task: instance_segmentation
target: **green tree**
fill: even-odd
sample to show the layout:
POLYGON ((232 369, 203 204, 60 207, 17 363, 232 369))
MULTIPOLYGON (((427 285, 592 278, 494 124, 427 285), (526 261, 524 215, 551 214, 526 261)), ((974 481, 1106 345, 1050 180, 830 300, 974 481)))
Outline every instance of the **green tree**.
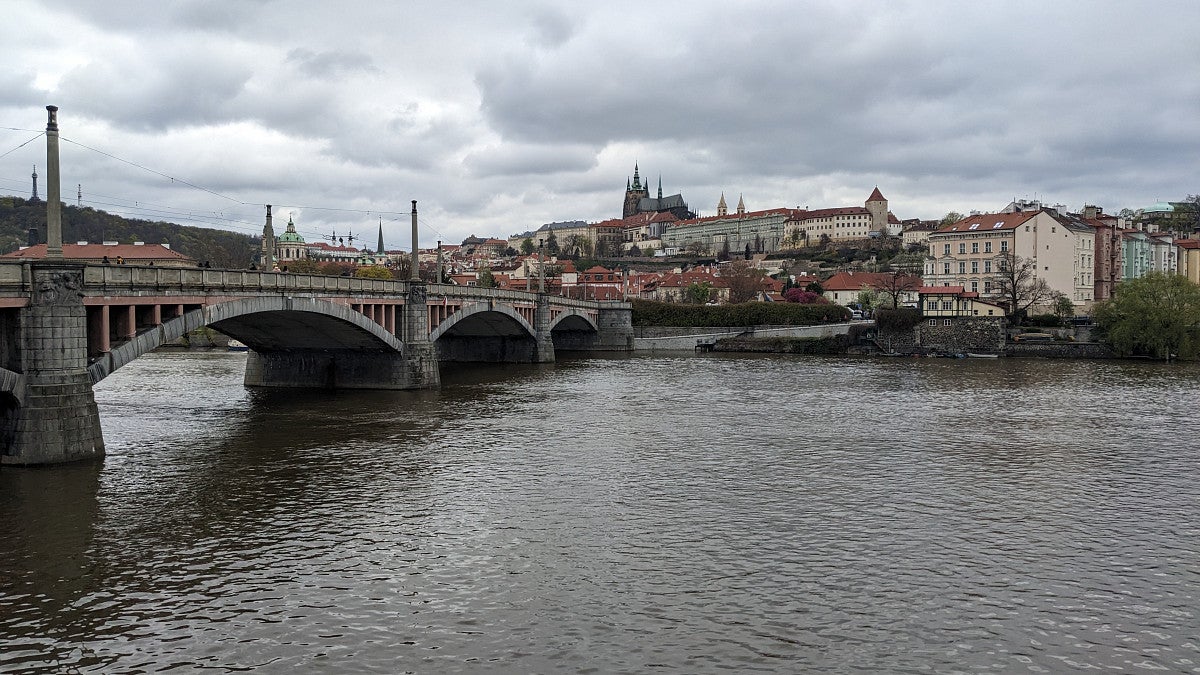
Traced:
POLYGON ((1152 272, 1144 277, 1125 281, 1119 284, 1112 299, 1098 303, 1094 311, 1097 330, 1103 340, 1123 354, 1143 354, 1169 360, 1176 357, 1194 358, 1200 355, 1200 286, 1179 275, 1152 272))
POLYGON ((709 282, 695 282, 690 284, 684 289, 683 296, 684 302, 691 304, 705 304, 711 300, 713 289, 713 285, 709 282))
POLYGON ((1056 294, 1053 306, 1053 313, 1058 317, 1061 322, 1065 325, 1067 321, 1073 317, 1075 313, 1075 307, 1073 302, 1064 294, 1060 292, 1056 294))
POLYGON ((535 244, 532 239, 527 237, 528 238, 523 239, 520 245, 520 250, 522 254, 527 255, 531 255, 535 248, 535 244))
POLYGON ((964 218, 964 217, 961 213, 950 211, 939 221, 939 227, 941 227, 958 222, 964 218))
POLYGON ((389 280, 393 278, 391 270, 383 266, 377 265, 359 267, 354 273, 355 277, 378 279, 387 279, 389 280))
POLYGON ((641 250, 636 243, 629 248, 628 255, 632 257, 640 257, 643 255, 641 250))
POLYGON ((482 288, 494 288, 498 285, 495 277, 490 268, 484 267, 477 271, 478 286, 482 288))
POLYGON ((560 247, 555 234, 552 230, 545 241, 545 250, 552 255, 556 255, 560 253, 560 247))

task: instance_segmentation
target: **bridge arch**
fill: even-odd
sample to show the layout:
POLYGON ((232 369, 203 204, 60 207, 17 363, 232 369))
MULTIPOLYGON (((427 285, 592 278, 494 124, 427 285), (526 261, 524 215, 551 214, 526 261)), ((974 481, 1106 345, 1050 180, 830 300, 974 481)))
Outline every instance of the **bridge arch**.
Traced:
POLYGON ((510 336, 523 335, 532 338, 537 335, 535 328, 511 307, 505 304, 497 304, 490 302, 478 302, 465 305, 438 325, 430 334, 430 341, 435 343, 443 336, 461 334, 501 336, 510 336))
POLYGON ((446 319, 431 332, 430 337, 440 361, 471 362, 538 362, 542 360, 537 330, 510 305, 488 300, 465 305, 446 319))
POLYGON ((279 296, 240 299, 214 304, 167 321, 116 347, 88 366, 88 372, 92 382, 97 383, 131 361, 198 328, 208 326, 242 342, 257 352, 285 350, 349 350, 403 354, 404 344, 378 324, 348 306, 314 298, 292 298, 279 296))
POLYGON ((555 317, 551 324, 551 330, 583 330, 598 331, 598 327, 594 319, 586 313, 577 309, 570 309, 562 312, 555 317))

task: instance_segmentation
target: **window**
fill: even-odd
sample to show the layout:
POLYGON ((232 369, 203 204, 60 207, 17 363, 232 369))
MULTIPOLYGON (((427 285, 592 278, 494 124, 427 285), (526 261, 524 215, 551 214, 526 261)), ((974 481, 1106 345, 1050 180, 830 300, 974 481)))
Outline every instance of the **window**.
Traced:
POLYGON ((985 273, 991 273, 992 271, 992 262, 989 260, 984 262, 984 269, 985 273))
POLYGON ((979 274, 979 265, 978 261, 971 261, 971 274, 979 274))
POLYGON ((943 300, 942 303, 942 309, 945 310, 951 310, 952 308, 952 301, 948 300, 943 300))
POLYGON ((947 244, 944 244, 944 255, 950 255, 951 251, 951 246, 949 243, 945 243, 947 244))
POLYGON ((931 326, 936 326, 937 324, 937 320, 932 318, 928 320, 928 325, 931 326))
POLYGON ((979 253, 979 243, 977 242, 973 242, 971 246, 972 246, 972 248, 971 253, 975 254, 979 253))
POLYGON ((1008 246, 1008 242, 1006 239, 1005 241, 1001 241, 1001 249, 1000 247, 1001 252, 1007 252, 1009 247, 1008 246))
POLYGON ((928 310, 937 310, 938 301, 935 299, 930 299, 926 302, 928 310))
POLYGON ((948 275, 951 273, 951 267, 950 263, 946 262, 948 263, 943 263, 943 274, 948 275))
POLYGON ((992 243, 992 241, 985 242, 985 250, 984 248, 985 253, 991 253, 992 251, 992 243))
POLYGON ((959 262, 958 265, 958 273, 961 274, 965 274, 965 269, 966 263, 964 262, 959 262))
POLYGON ((946 326, 951 326, 952 324, 952 319, 948 318, 944 318, 946 319, 943 319, 943 325, 946 326))
POLYGON ((964 243, 959 243, 959 251, 958 249, 959 254, 965 254, 966 250, 966 244, 964 243))

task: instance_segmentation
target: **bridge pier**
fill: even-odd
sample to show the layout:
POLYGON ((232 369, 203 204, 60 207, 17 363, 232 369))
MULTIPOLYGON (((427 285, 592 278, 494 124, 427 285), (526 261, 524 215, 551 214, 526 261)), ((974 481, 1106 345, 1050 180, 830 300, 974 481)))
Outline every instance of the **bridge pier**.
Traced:
POLYGON ((3 440, 0 465, 31 465, 61 463, 102 457, 104 453, 103 437, 87 364, 87 317, 83 302, 83 265, 53 261, 30 264, 26 269, 31 287, 31 302, 17 314, 15 349, 8 349, 6 369, 16 377, 0 414, 0 436, 3 440))
POLYGON ((353 389, 403 389, 422 388, 423 384, 413 379, 407 355, 393 352, 372 352, 357 350, 298 350, 294 351, 248 351, 244 385, 255 387, 353 389))
POLYGON ((555 347, 551 331, 552 315, 549 297, 542 291, 538 296, 534 319, 534 326, 536 334, 536 344, 534 362, 539 363, 553 363, 555 359, 555 347))
MULTIPOLYGON (((406 348, 405 357, 410 379, 416 388, 435 388, 440 386, 440 375, 437 352, 429 337, 429 312, 427 298, 427 284, 416 279, 416 272, 414 267, 414 279, 409 282, 407 295, 404 306, 404 331, 403 340, 406 348)), ((417 255, 416 240, 414 235, 413 256, 413 266, 417 265, 417 255)))

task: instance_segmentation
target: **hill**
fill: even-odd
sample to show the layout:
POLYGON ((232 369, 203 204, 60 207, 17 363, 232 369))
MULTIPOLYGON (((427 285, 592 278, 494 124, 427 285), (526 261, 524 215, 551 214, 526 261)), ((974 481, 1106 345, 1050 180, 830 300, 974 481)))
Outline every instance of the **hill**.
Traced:
MULTIPOLYGON (((261 247, 259 237, 217 229, 186 226, 173 223, 126 218, 88 207, 82 208, 64 204, 62 209, 63 241, 69 243, 80 241, 100 244, 104 241, 160 243, 170 244, 171 248, 198 261, 209 261, 213 267, 246 268, 261 247)), ((1 196, 0 201, 0 254, 11 252, 28 243, 30 226, 38 227, 40 242, 45 242, 46 205, 44 201, 35 202, 15 196, 1 196)))

